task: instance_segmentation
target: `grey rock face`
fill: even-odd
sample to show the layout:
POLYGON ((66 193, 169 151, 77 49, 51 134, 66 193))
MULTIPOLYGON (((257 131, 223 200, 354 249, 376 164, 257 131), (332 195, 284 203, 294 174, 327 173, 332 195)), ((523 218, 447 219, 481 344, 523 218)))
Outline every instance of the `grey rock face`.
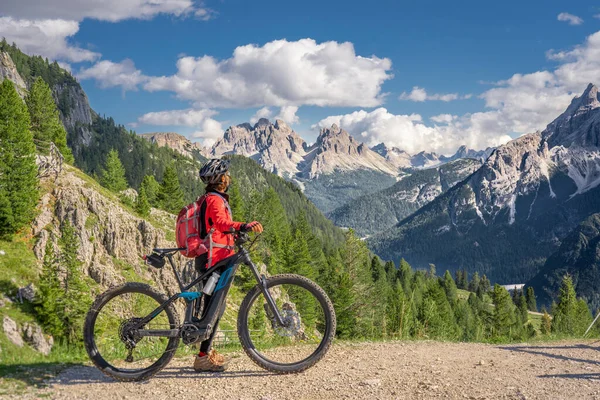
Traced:
POLYGON ((82 146, 88 146, 92 138, 92 131, 91 127, 92 121, 92 113, 87 96, 79 84, 56 84, 52 89, 54 99, 57 104, 64 102, 65 106, 59 109, 62 122, 69 135, 71 145, 77 152, 77 147, 82 146))
POLYGON ((18 72, 14 63, 9 54, 4 52, 0 52, 0 82, 7 79, 13 82, 17 91, 22 98, 24 98, 27 92, 26 84, 18 72))
POLYGON ((48 240, 58 250, 57 242, 60 235, 60 225, 62 221, 69 220, 73 226, 79 241, 78 257, 82 264, 82 272, 88 275, 104 288, 124 282, 122 270, 124 264, 130 266, 135 274, 146 279, 155 281, 159 289, 171 293, 176 290, 177 284, 171 270, 162 270, 150 269, 141 262, 141 256, 149 253, 153 247, 171 247, 175 244, 166 239, 166 232, 174 229, 174 216, 167 213, 155 215, 156 210, 152 210, 153 219, 164 221, 165 229, 159 229, 148 222, 131 214, 121 206, 118 199, 105 196, 78 175, 72 167, 67 167, 56 181, 55 188, 51 194, 55 200, 53 204, 41 202, 39 218, 44 218, 46 208, 53 216, 50 223, 45 222, 32 225, 45 225, 47 229, 42 229, 36 236, 37 241, 34 252, 41 262, 48 240))
POLYGON ((253 158, 264 168, 281 176, 289 177, 295 175, 298 171, 298 165, 306 154, 306 145, 303 139, 298 135, 282 120, 277 120, 274 125, 264 118, 258 121, 253 127, 248 123, 230 127, 226 130, 222 139, 218 140, 212 148, 210 153, 213 158, 228 154, 238 154, 253 158))
POLYGON ((192 142, 185 137, 179 134, 171 132, 156 132, 152 133, 141 134, 140 136, 161 147, 168 147, 187 157, 193 158, 193 153, 195 149, 197 151, 202 155, 207 157, 209 150, 202 146, 200 143, 192 142))
POLYGON ((30 345, 37 351, 45 355, 48 355, 53 347, 54 341, 52 336, 46 337, 43 332, 39 325, 32 323, 24 323, 22 330, 23 336, 26 342, 30 345))
POLYGON ((18 289, 17 296, 17 297, 22 303, 24 299, 25 300, 29 302, 33 302, 35 299, 35 287, 32 282, 26 286, 18 289))
POLYGON ((3 319, 3 329, 5 334, 10 341, 14 344, 19 347, 23 347, 24 343, 19 330, 16 322, 9 317, 5 315, 3 319))

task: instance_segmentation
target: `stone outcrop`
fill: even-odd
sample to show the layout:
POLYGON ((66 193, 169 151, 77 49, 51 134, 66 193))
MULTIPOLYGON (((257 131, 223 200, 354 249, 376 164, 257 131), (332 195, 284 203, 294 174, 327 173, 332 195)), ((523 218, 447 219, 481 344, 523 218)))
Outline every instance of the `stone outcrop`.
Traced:
POLYGON ((24 343, 23 339, 22 339, 20 331, 19 331, 17 323, 9 317, 5 315, 3 319, 3 330, 5 334, 9 341, 19 347, 23 347, 24 343))
POLYGON ((192 158, 194 157, 194 151, 199 152, 202 156, 207 156, 209 151, 199 143, 195 142, 192 142, 185 137, 179 134, 171 132, 156 132, 154 133, 149 133, 141 134, 140 136, 161 147, 168 147, 176 151, 185 156, 192 158))
POLYGON ((57 241, 60 236, 60 226, 66 219, 72 224, 79 241, 78 257, 82 263, 82 272, 89 276, 103 288, 124 282, 123 268, 127 268, 140 278, 155 281, 160 290, 172 292, 178 288, 172 272, 167 268, 160 270, 148 267, 142 262, 141 257, 150 252, 153 247, 172 247, 175 243, 167 239, 167 234, 173 231, 175 216, 152 209, 153 220, 158 220, 157 226, 132 214, 123 208, 118 198, 97 185, 72 167, 67 167, 56 181, 51 192, 41 198, 39 214, 33 224, 33 234, 37 237, 34 252, 39 260, 43 260, 46 245, 49 240, 58 251, 57 241), (49 195, 48 201, 43 199, 49 195))
POLYGON ((27 92, 27 87, 25 82, 18 72, 14 63, 9 54, 5 52, 0 52, 0 82, 4 80, 4 79, 8 79, 13 82, 17 91, 22 98, 24 98, 27 92))
POLYGON ((24 323, 22 329, 22 335, 26 342, 37 351, 45 355, 48 355, 53 347, 54 341, 53 337, 51 336, 46 337, 43 332, 39 325, 32 323, 24 323))

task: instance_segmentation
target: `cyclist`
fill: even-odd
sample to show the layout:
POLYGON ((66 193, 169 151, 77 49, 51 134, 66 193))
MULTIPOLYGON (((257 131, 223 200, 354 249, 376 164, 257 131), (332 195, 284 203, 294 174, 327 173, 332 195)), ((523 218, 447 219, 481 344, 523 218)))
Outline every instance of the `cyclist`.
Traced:
MULTIPOLYGON (((205 236, 210 229, 215 228, 212 237, 213 242, 222 246, 213 248, 211 265, 207 265, 209 258, 207 253, 195 259, 195 267, 199 272, 234 254, 234 236, 226 233, 233 230, 250 231, 259 233, 263 231, 261 223, 257 221, 248 223, 236 222, 232 220, 232 214, 228 201, 230 197, 226 194, 231 183, 231 178, 229 172, 229 160, 211 159, 203 165, 200 171, 200 178, 207 185, 205 189, 206 193, 214 194, 207 197, 201 208, 200 215, 201 237, 205 236)), ((194 370, 198 372, 211 371, 220 372, 226 369, 226 361, 224 356, 211 349, 212 342, 217 330, 218 321, 209 339, 201 343, 199 352, 194 361, 194 370)))

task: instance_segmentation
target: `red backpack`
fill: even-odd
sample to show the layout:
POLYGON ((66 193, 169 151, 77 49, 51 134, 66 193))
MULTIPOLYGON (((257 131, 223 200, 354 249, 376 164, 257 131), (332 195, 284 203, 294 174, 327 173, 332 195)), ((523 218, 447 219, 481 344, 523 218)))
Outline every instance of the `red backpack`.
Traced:
POLYGON ((207 193, 199 198, 194 202, 183 208, 178 215, 176 223, 176 237, 177 247, 186 249, 179 251, 184 256, 190 258, 194 258, 199 256, 208 252, 209 259, 212 258, 212 247, 223 247, 220 245, 213 243, 212 238, 213 228, 208 231, 205 238, 201 238, 200 233, 202 230, 200 224, 204 223, 201 219, 201 209, 208 196, 213 195, 222 197, 215 193, 207 193))

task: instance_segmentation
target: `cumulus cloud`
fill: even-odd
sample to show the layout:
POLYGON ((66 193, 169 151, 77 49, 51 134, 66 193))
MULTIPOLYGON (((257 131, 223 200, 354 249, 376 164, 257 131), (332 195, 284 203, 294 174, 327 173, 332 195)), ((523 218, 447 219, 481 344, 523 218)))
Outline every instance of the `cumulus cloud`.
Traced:
POLYGON ((69 40, 79 31, 79 23, 86 18, 114 22, 130 19, 150 19, 161 13, 180 17, 191 16, 201 20, 208 20, 215 14, 211 9, 204 7, 201 2, 192 0, 56 0, 49 1, 29 0, 1 1, 2 7, 0 21, 0 37, 5 37, 7 41, 17 43, 21 50, 29 54, 41 55, 50 59, 76 63, 97 60, 101 54, 73 45, 69 40))
POLYGON ((403 115, 394 115, 384 108, 379 108, 369 112, 362 110, 354 112, 350 114, 328 117, 320 121, 315 127, 328 127, 335 123, 347 130, 350 134, 371 146, 384 142, 389 145, 397 147, 413 154, 422 151, 433 151, 443 154, 453 154, 459 146, 465 144, 469 147, 478 149, 501 144, 507 142, 511 138, 505 135, 498 135, 498 130, 484 118, 474 115, 459 119, 450 115, 439 118, 444 122, 444 126, 427 126, 422 122, 422 118, 419 114, 403 115), (476 127, 469 123, 469 117, 475 117, 476 127))
POLYGON ((264 107, 257 110, 257 111, 250 119, 250 123, 253 124, 257 123, 259 119, 264 118, 270 119, 272 112, 269 107, 264 107))
POLYGON ((194 127, 202 125, 209 118, 218 114, 216 111, 208 109, 186 109, 182 110, 172 110, 146 113, 137 119, 139 123, 151 125, 170 126, 183 126, 194 127))
POLYGON ((430 120, 436 123, 445 124, 447 124, 453 121, 458 118, 457 116, 449 114, 441 114, 434 116, 430 117, 430 120))
POLYGON ((284 120, 287 124, 291 125, 295 124, 299 122, 299 118, 296 114, 298 110, 298 106, 285 106, 280 108, 280 110, 279 114, 274 118, 279 119, 284 120))
POLYGON ((570 25, 580 25, 584 23, 583 19, 575 15, 569 13, 563 12, 559 14, 558 13, 557 20, 559 21, 566 22, 570 25))
POLYGON ((120 86, 125 90, 136 90, 139 84, 147 80, 147 77, 142 74, 140 70, 137 69, 131 59, 126 59, 119 63, 115 63, 107 60, 98 62, 91 67, 86 69, 82 69, 77 75, 80 80, 91 79, 95 79, 100 87, 105 88, 120 86))
POLYGON ((558 52, 550 51, 548 57, 559 62, 554 69, 538 71, 526 74, 515 74, 508 79, 495 83, 493 87, 478 96, 485 101, 486 111, 456 116, 444 114, 431 117, 434 126, 424 124, 420 115, 393 115, 382 107, 371 112, 359 111, 345 115, 328 117, 319 122, 318 126, 328 126, 335 122, 357 137, 371 145, 384 142, 411 152, 424 150, 450 154, 463 144, 476 149, 480 149, 501 144, 518 135, 541 130, 565 110, 575 96, 581 94, 589 82, 600 84, 600 31, 586 38, 585 42, 571 49, 558 52))
POLYGON ((210 56, 180 58, 177 63, 177 73, 172 76, 153 77, 144 87, 149 91, 172 91, 181 99, 192 101, 198 107, 212 107, 235 108, 269 106, 279 107, 308 105, 327 106, 357 106, 372 107, 382 103, 384 95, 381 91, 382 84, 392 77, 390 60, 386 58, 357 56, 352 43, 340 43, 332 41, 319 43, 312 39, 303 39, 296 41, 278 40, 267 43, 263 46, 249 45, 236 47, 231 58, 218 60, 210 56))
POLYGON ((206 118, 200 126, 200 130, 194 132, 191 136, 196 139, 203 139, 203 146, 209 147, 213 145, 218 139, 222 137, 224 130, 221 123, 211 118, 206 118))
POLYGON ((16 1, 2 1, 2 14, 22 19, 34 20, 39 19, 66 19, 76 21, 81 21, 86 18, 115 22, 131 18, 144 19, 150 19, 159 14, 167 14, 177 16, 193 15, 200 19, 206 19, 213 15, 213 11, 203 6, 202 3, 190 0, 64 0, 40 1, 36 0, 20 0, 16 1))
POLYGON ((410 93, 404 92, 399 96, 399 100, 407 100, 417 102, 423 102, 429 100, 434 100, 448 102, 457 100, 462 99, 468 99, 473 96, 469 94, 461 96, 457 93, 439 94, 427 94, 426 90, 415 85, 410 93))
POLYGON ((79 30, 79 22, 60 19, 20 20, 9 17, 0 17, 0 37, 4 37, 9 43, 15 42, 25 53, 41 55, 50 59, 59 59, 72 62, 92 61, 100 57, 100 54, 89 50, 78 47, 69 43, 69 38, 73 37, 79 30))

